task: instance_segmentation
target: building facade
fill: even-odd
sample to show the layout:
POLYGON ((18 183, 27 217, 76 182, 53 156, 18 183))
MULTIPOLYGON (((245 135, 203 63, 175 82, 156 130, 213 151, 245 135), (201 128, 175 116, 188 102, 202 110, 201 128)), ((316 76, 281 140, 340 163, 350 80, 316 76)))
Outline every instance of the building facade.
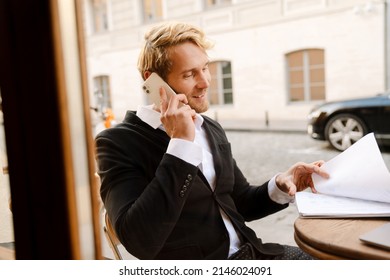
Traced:
POLYGON ((90 87, 91 104, 99 110, 112 109, 119 122, 127 110, 135 110, 137 106, 147 104, 147 100, 142 90, 142 79, 136 67, 138 56, 144 33, 152 26, 161 21, 184 21, 201 27, 216 45, 209 53, 212 78, 209 97, 212 105, 206 114, 221 121, 252 121, 261 123, 265 121, 304 120, 312 107, 321 102, 347 98, 369 96, 385 91, 387 70, 386 37, 387 1, 344 0, 144 0, 84 0, 87 60, 90 87))

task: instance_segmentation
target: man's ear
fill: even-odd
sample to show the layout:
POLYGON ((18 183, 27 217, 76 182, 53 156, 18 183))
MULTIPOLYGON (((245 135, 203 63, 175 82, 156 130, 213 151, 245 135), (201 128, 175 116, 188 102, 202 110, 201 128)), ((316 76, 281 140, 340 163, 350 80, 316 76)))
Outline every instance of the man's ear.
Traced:
POLYGON ((150 71, 145 71, 143 75, 144 80, 145 80, 153 73, 150 71))

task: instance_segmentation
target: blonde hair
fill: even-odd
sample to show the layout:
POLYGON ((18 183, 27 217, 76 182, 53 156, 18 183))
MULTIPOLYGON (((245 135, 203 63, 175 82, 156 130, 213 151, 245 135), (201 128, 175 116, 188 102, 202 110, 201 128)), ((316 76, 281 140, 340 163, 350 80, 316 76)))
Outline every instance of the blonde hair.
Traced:
POLYGON ((184 23, 169 22, 165 22, 153 27, 150 31, 145 34, 145 41, 140 53, 138 61, 138 67, 143 79, 145 71, 155 72, 165 79, 170 71, 172 66, 169 55, 170 53, 170 47, 186 42, 191 42, 195 44, 205 51, 212 48, 213 44, 205 36, 204 32, 198 28, 192 25, 184 23))

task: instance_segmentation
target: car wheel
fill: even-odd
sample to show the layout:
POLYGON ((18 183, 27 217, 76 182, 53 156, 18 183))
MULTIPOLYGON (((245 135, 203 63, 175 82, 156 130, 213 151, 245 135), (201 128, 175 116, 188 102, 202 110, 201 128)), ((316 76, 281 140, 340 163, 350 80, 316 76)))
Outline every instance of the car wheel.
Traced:
POLYGON ((365 125, 361 119, 353 115, 349 114, 341 114, 333 117, 329 120, 325 128, 325 134, 327 139, 332 146, 338 150, 343 151, 352 145, 360 139, 367 133, 367 129, 365 125))

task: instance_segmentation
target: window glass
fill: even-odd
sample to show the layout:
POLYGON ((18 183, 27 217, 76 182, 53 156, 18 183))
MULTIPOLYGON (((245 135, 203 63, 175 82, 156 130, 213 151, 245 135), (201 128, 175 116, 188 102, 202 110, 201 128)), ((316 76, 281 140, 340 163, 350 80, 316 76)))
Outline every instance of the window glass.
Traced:
POLYGON ((94 106, 91 106, 91 109, 93 109, 92 116, 92 124, 93 134, 96 135, 101 131, 111 126, 116 123, 114 114, 112 110, 111 99, 110 87, 109 76, 103 75, 102 76, 98 76, 94 78, 94 106))
POLYGON ((94 94, 96 107, 99 113, 100 112, 104 112, 107 108, 111 108, 111 97, 110 92, 109 77, 107 76, 98 76, 94 78, 94 94))
POLYGON ((225 90, 226 91, 232 88, 232 82, 231 77, 226 78, 225 76, 223 79, 223 87, 225 90))
POLYGON ((297 67, 302 67, 303 65, 303 52, 294 52, 289 54, 288 57, 289 66, 292 68, 297 67))
POLYGON ((323 100, 325 95, 325 87, 320 85, 318 86, 312 86, 310 90, 311 90, 311 99, 314 100, 323 100))
POLYGON ((324 73, 324 69, 322 68, 317 69, 315 68, 311 68, 310 71, 310 79, 312 83, 323 83, 324 73))
POLYGON ((92 4, 93 24, 94 32, 97 32, 96 33, 108 30, 108 26, 107 7, 107 0, 92 0, 92 4))
POLYGON ((300 101, 304 99, 304 88, 302 87, 292 87, 290 90, 290 101, 300 101))
POLYGON ((146 23, 155 21, 160 20, 163 18, 162 5, 162 0, 144 0, 143 2, 142 0, 143 6, 143 14, 144 22, 146 23))

